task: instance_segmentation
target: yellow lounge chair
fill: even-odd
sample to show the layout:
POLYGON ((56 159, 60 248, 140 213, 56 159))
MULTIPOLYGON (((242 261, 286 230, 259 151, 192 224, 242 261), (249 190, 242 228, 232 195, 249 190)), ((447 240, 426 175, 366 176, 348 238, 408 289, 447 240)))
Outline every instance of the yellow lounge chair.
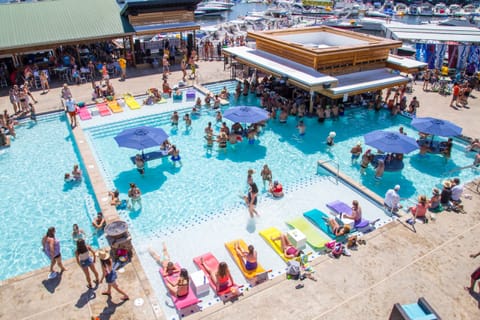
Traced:
POLYGON ((280 230, 274 227, 271 227, 260 231, 259 233, 264 239, 274 250, 285 262, 288 262, 290 259, 285 256, 281 247, 281 243, 280 240, 276 241, 272 241, 271 238, 275 238, 280 236, 282 233, 280 230))
POLYGON ((120 106, 116 100, 112 100, 114 101, 109 101, 107 102, 108 106, 114 114, 115 113, 123 112, 123 110, 120 106))
POLYGON ((141 106, 135 99, 132 95, 128 94, 124 95, 124 100, 126 104, 129 108, 133 110, 140 109, 141 107, 141 106))
POLYGON ((237 253, 235 249, 235 245, 237 242, 242 250, 247 251, 248 247, 246 243, 241 239, 240 239, 232 241, 228 242, 225 243, 226 250, 227 249, 236 263, 239 268, 242 272, 245 277, 250 280, 253 279, 259 274, 266 272, 266 271, 257 261, 257 268, 254 270, 248 270, 245 268, 245 264, 243 260, 237 253))

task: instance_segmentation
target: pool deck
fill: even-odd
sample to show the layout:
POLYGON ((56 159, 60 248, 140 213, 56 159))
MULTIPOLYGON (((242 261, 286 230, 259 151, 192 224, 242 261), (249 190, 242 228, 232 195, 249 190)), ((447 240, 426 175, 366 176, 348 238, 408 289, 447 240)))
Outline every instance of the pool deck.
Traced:
MULTIPOLYGON (((469 283, 470 273, 480 265, 480 258, 470 259, 469 254, 478 252, 478 229, 480 225, 480 195, 476 190, 476 186, 468 185, 464 194, 471 194, 473 199, 464 199, 466 214, 444 212, 429 224, 416 224, 416 233, 401 219, 366 235, 367 245, 362 246, 349 257, 342 257, 337 260, 324 255, 312 263, 319 281, 304 280, 304 289, 294 289, 298 282, 286 280, 281 276, 249 290, 236 302, 224 304, 218 304, 187 317, 191 319, 285 319, 294 315, 299 319, 387 319, 394 303, 413 303, 422 295, 444 319, 480 319, 480 294, 471 294, 462 288, 469 283)), ((154 293, 138 260, 135 256, 132 263, 125 267, 125 272, 120 274, 119 284, 131 297, 130 301, 121 304, 118 293, 113 292, 113 301, 100 294, 105 284, 95 291, 87 290, 83 273, 72 258, 65 263, 68 269, 62 276, 47 281, 48 267, 4 281, 0 285, 0 319, 14 316, 19 319, 88 319, 92 316, 98 316, 102 319, 165 319, 154 293), (138 298, 143 299, 144 303, 136 307, 138 298)), ((420 102, 419 116, 431 116, 449 119, 464 128, 464 136, 480 137, 480 128, 477 124, 480 113, 480 104, 478 98, 470 98, 470 109, 455 110, 448 107, 451 96, 444 97, 436 93, 423 93, 420 81, 414 91, 420 102)), ((117 93, 130 92, 134 94, 144 94, 146 87, 161 86, 160 74, 151 75, 151 70, 137 70, 135 75, 123 82, 113 79, 117 93)), ((229 70, 223 71, 223 62, 200 62, 199 72, 200 76, 197 82, 190 81, 189 85, 219 81, 229 78, 229 70)), ((59 88, 54 88, 46 96, 33 93, 40 103, 36 104, 37 113, 60 109, 59 88)), ((93 155, 82 154, 98 197, 103 198, 107 188, 100 176, 91 175, 94 169, 93 155)), ((89 101, 91 90, 90 83, 71 87, 76 101, 89 101)), ((172 87, 180 78, 179 71, 174 71, 170 81, 172 87)), ((0 101, 3 106, 11 107, 3 89, 0 101)), ((74 130, 77 141, 86 141, 81 130, 74 130)), ((113 209, 107 218, 115 220, 115 213, 113 209)), ((102 209, 111 210, 101 199, 102 209)), ((479 91, 474 91, 473 96, 480 96, 479 91)))

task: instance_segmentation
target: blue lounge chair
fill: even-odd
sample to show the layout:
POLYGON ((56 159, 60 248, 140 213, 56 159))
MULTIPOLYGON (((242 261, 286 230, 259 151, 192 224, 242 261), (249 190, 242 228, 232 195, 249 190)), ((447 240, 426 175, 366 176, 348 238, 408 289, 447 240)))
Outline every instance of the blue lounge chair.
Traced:
POLYGON ((441 318, 422 296, 421 298, 418 299, 417 303, 402 305, 398 303, 394 304, 394 306, 390 315, 389 320, 441 320, 441 318))
POLYGON ((329 216, 325 213, 317 209, 313 209, 302 214, 309 220, 317 227, 321 230, 329 237, 338 241, 343 241, 346 239, 347 235, 345 235, 338 237, 334 235, 328 223, 325 219, 329 220, 330 216, 329 216))

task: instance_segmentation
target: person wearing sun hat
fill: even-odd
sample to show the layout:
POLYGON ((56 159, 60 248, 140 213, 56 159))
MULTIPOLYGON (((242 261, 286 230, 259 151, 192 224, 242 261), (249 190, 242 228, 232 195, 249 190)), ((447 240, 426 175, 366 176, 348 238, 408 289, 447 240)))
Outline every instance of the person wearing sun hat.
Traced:
POLYGON ((336 137, 336 133, 333 131, 331 131, 328 136, 326 140, 327 145, 329 146, 333 146, 334 144, 334 138, 336 137))
POLYGON ((451 181, 449 180, 445 180, 443 183, 443 188, 440 195, 440 201, 441 205, 445 207, 449 207, 450 205, 450 201, 452 193, 451 187, 452 187, 451 181))
POLYGON ((440 192, 438 188, 433 188, 432 191, 432 195, 429 201, 429 211, 434 212, 441 212, 443 209, 442 205, 440 203, 440 192))
POLYGON ((118 286, 117 281, 118 276, 115 270, 112 265, 112 260, 110 254, 110 248, 105 248, 98 251, 97 254, 100 260, 102 268, 103 275, 100 281, 101 283, 105 277, 106 282, 108 286, 106 291, 102 292, 102 295, 106 295, 110 296, 112 287, 118 292, 123 295, 121 299, 123 301, 129 300, 129 296, 118 286))

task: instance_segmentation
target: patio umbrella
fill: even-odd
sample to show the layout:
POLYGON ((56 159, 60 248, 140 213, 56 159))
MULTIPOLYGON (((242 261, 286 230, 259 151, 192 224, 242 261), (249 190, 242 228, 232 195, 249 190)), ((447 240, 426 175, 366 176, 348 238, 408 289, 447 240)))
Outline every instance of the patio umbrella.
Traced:
POLYGON ((269 113, 261 108, 252 106, 239 106, 230 108, 224 112, 223 117, 230 120, 234 122, 247 123, 255 123, 269 119, 269 113))
POLYGON ((142 126, 124 130, 116 136, 114 138, 119 146, 134 149, 141 150, 152 147, 161 145, 168 137, 168 135, 163 129, 147 126, 142 126))
POLYGON ((449 121, 445 120, 428 117, 424 117, 422 118, 414 118, 411 123, 412 127, 413 127, 421 132, 444 137, 459 136, 462 132, 462 128, 449 121))
POLYGON ((405 154, 413 151, 418 149, 419 147, 415 139, 412 138, 398 132, 385 131, 381 130, 376 130, 364 135, 365 143, 366 144, 379 150, 384 152, 405 154))

